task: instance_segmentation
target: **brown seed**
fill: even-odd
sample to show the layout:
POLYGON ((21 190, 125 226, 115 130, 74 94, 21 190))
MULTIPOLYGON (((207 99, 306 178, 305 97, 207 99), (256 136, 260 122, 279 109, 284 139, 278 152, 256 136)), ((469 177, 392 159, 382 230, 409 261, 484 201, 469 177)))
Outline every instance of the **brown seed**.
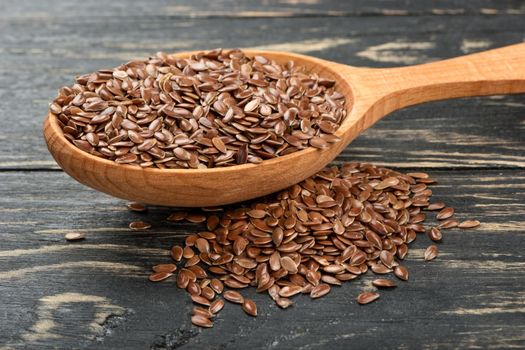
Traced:
POLYGON ((72 232, 68 232, 70 233, 66 233, 65 236, 64 236, 67 241, 79 241, 85 239, 85 235, 82 233, 72 232))
POLYGON ((438 247, 435 245, 430 245, 425 251, 424 255, 424 259, 425 261, 429 261, 435 259, 438 255, 438 247))
POLYGON ((356 299, 359 304, 363 305, 368 304, 378 299, 380 295, 378 294, 380 293, 368 292, 363 292, 358 295, 357 299, 356 299))
POLYGON ((313 288, 310 293, 311 298, 319 298, 329 293, 331 289, 330 285, 326 284, 322 283, 324 284, 320 284, 314 287, 313 288))
POLYGON ((155 282, 161 281, 166 279, 173 275, 171 274, 173 273, 163 271, 161 272, 156 272, 150 275, 149 278, 150 281, 155 282))
POLYGON ((214 317, 214 314, 208 309, 203 308, 198 306, 197 306, 192 309, 192 315, 200 315, 206 318, 210 318, 214 317))
POLYGON ((396 285, 394 281, 387 279, 376 279, 372 281, 372 283, 373 285, 379 288, 391 288, 396 287, 396 285))
POLYGON ((442 220, 450 218, 454 213, 454 209, 450 207, 446 207, 440 211, 437 215, 436 217, 438 220, 442 220))
POLYGON ((147 210, 147 208, 144 204, 137 202, 131 202, 127 204, 127 208, 131 211, 139 212, 143 212, 147 210))
POLYGON ((454 219, 448 219, 441 222, 441 224, 437 227, 444 229, 448 229, 456 227, 459 225, 459 221, 454 219))
POLYGON ((177 268, 175 264, 159 264, 154 266, 153 265, 152 270, 155 272, 166 272, 171 273, 175 272, 177 268))
POLYGON ((176 261, 178 262, 181 261, 183 253, 183 248, 179 246, 173 246, 171 249, 170 253, 172 258, 176 261))
POLYGON ((244 302, 244 299, 241 294, 235 291, 227 290, 229 291, 225 291, 223 294, 224 299, 233 303, 243 304, 242 303, 244 302))
POLYGON ((206 217, 204 215, 198 214, 189 214, 188 216, 187 214, 186 220, 193 223, 201 223, 205 221, 206 221, 206 217))
POLYGON ((408 280, 409 276, 408 271, 404 266, 400 265, 394 267, 394 275, 400 279, 406 281, 408 280))
POLYGON ((249 315, 255 317, 257 316, 257 309, 256 304, 253 300, 249 299, 245 299, 243 303, 242 304, 242 309, 249 315))
POLYGON ((215 147, 218 150, 223 153, 226 153, 227 151, 227 149, 225 145, 222 140, 218 137, 214 137, 212 140, 212 142, 215 147))
POLYGON ((210 319, 205 317, 201 315, 193 315, 191 318, 191 322, 195 325, 200 327, 209 328, 213 327, 213 323, 210 319))
POLYGON ((144 230, 151 228, 151 224, 147 223, 143 221, 136 221, 130 223, 129 226, 130 229, 135 231, 144 230))
POLYGON ((279 296, 284 297, 290 297, 297 294, 301 293, 302 289, 302 287, 301 286, 293 285, 289 285, 281 288, 279 292, 279 296))
POLYGON ((201 293, 201 295, 209 300, 213 300, 215 297, 215 293, 210 287, 206 286, 207 287, 202 288, 201 293))
POLYGON ((480 225, 480 222, 477 220, 467 220, 458 224, 458 227, 464 229, 472 228, 476 227, 480 225))
POLYGON ((426 173, 422 172, 410 172, 405 175, 412 177, 416 179, 428 179, 429 177, 430 176, 426 173))
POLYGON ((281 308, 285 309, 293 305, 293 301, 287 298, 277 298, 279 299, 275 300, 276 304, 281 308))
POLYGON ((223 284, 220 280, 216 279, 212 279, 210 283, 210 287, 218 294, 220 294, 223 292, 224 288, 223 284))
POLYGON ((427 208, 425 209, 433 211, 434 210, 440 210, 444 208, 445 207, 445 203, 443 202, 437 202, 429 204, 427 208))
POLYGON ((280 258, 280 265, 285 269, 291 274, 295 274, 298 271, 297 266, 293 260, 289 257, 287 256, 280 258))
POLYGON ((428 234, 429 238, 433 241, 440 241, 442 238, 442 234, 438 227, 432 227, 428 232, 428 234))
POLYGON ((216 314, 222 310, 225 304, 224 300, 222 299, 217 299, 211 303, 209 309, 209 310, 212 314, 216 314))
POLYGON ((210 301, 204 297, 199 295, 191 295, 191 298, 193 302, 198 304, 206 306, 210 306, 210 301))

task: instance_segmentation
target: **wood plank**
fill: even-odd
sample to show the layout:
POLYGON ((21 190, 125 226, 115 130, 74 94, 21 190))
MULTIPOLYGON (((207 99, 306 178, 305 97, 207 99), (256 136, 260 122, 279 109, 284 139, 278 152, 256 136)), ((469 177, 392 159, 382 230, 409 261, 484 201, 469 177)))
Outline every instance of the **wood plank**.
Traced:
POLYGON ((323 299, 312 301, 307 297, 296 298, 296 305, 285 311, 275 308, 265 295, 256 295, 252 290, 244 292, 258 303, 259 315, 255 320, 244 315, 239 307, 228 304, 211 330, 200 330, 190 326, 188 315, 192 307, 189 298, 170 281, 154 284, 146 280, 149 267, 156 263, 168 261, 167 249, 186 234, 200 229, 198 225, 177 224, 163 221, 170 211, 166 208, 151 208, 147 214, 127 212, 122 202, 79 185, 60 172, 0 172, 0 314, 2 318, 0 341, 4 349, 13 348, 174 348, 184 345, 193 348, 233 348, 308 349, 324 347, 401 348, 477 347, 510 348, 525 345, 525 295, 522 287, 525 283, 525 257, 522 244, 525 233, 525 172, 521 170, 489 170, 435 171, 430 172, 440 183, 433 188, 435 201, 442 200, 456 208, 458 219, 477 218, 483 222, 477 230, 448 230, 440 247, 441 254, 434 262, 424 263, 421 254, 430 241, 422 234, 412 245, 406 264, 410 271, 410 281, 391 291, 381 292, 381 300, 364 307, 357 305, 353 298, 368 286, 372 276, 366 276, 339 288, 323 299), (138 217, 153 222, 153 228, 145 232, 129 232, 127 224, 138 217), (70 230, 87 232, 87 240, 77 243, 66 243, 61 236, 70 230))
POLYGON ((174 2, 166 0, 151 0, 146 2, 138 0, 124 1, 112 1, 101 6, 100 2, 93 0, 71 2, 66 0, 53 0, 44 2, 6 2, 5 11, 0 12, 0 18, 30 18, 34 19, 54 17, 70 18, 89 17, 120 17, 169 16, 177 18, 199 18, 232 17, 253 18, 281 16, 285 17, 308 16, 391 16, 436 15, 489 15, 506 14, 517 15, 525 13, 525 6, 521 0, 481 0, 467 2, 459 0, 444 0, 437 2, 429 0, 383 1, 379 0, 360 0, 348 1, 326 0, 247 0, 243 1, 221 0, 210 1, 202 0, 185 0, 174 2))
MULTIPOLYGON (((332 18, 256 19, 213 19, 189 20, 160 17, 155 19, 118 17, 102 18, 81 16, 73 22, 70 18, 53 17, 24 21, 0 21, 0 115, 4 124, 0 134, 0 169, 15 169, 56 168, 42 140, 41 124, 49 102, 60 86, 71 83, 73 76, 105 67, 111 67, 134 57, 145 57, 159 50, 176 51, 226 46, 257 47, 295 51, 357 66, 386 67, 420 63, 523 41, 525 30, 517 16, 459 17, 383 17, 332 18)), ((525 167, 522 131, 525 96, 518 95, 511 97, 482 98, 441 102, 419 106, 395 113, 379 123, 352 144, 343 155, 341 159, 354 159, 404 167, 471 167, 504 168, 525 167)))

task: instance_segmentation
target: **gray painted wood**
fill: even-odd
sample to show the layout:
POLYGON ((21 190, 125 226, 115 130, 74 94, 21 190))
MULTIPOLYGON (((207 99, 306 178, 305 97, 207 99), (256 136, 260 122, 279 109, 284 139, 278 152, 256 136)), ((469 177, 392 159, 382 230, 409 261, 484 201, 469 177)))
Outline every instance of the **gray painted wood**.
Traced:
MULTIPOLYGON (((228 304, 211 330, 200 330, 190 325, 191 300, 170 280, 156 284, 146 281, 149 268, 156 263, 169 262, 167 254, 171 245, 181 242, 184 234, 201 230, 202 226, 172 223, 163 220, 171 213, 167 208, 150 208, 147 214, 127 212, 123 202, 78 185, 61 172, 0 172, 0 243, 0 304, 2 329, 0 344, 19 348, 148 348, 153 346, 173 348, 186 343, 184 348, 223 349, 269 348, 273 349, 368 348, 510 347, 524 345, 525 305, 525 256, 523 252, 523 238, 525 234, 525 172, 512 170, 431 171, 440 184, 432 187, 435 201, 442 200, 455 207, 458 219, 477 218, 484 222, 477 230, 444 230, 444 240, 439 246, 441 255, 431 263, 422 261, 423 250, 431 243, 425 235, 418 235, 405 262, 410 272, 410 282, 398 282, 398 289, 381 292, 380 300, 364 307, 356 304, 355 296, 370 285, 372 274, 346 284, 320 300, 313 301, 303 296, 296 298, 296 305, 288 310, 280 310, 264 295, 249 290, 242 293, 256 300, 260 315, 255 319, 246 316, 237 305, 228 304), (127 223, 140 218, 154 223, 153 229, 143 232, 130 232, 127 223), (87 235, 85 242, 65 243, 63 234, 69 231, 84 231, 87 235), (45 322, 55 322, 49 330, 34 327, 45 322), (58 338, 48 338, 54 333, 58 338)), ((435 222, 431 214, 428 223, 435 222)))
POLYGON ((301 296, 290 310, 279 310, 265 296, 246 291, 259 305, 259 318, 249 318, 235 305, 227 305, 212 330, 201 330, 191 326, 188 316, 192 306, 189 298, 170 281, 154 284, 146 281, 151 265, 169 261, 167 250, 189 233, 202 229, 197 225, 166 223, 170 208, 150 208, 147 214, 128 213, 123 202, 81 186, 58 170, 45 148, 40 131, 47 104, 60 86, 70 83, 73 76, 103 67, 111 67, 134 57, 144 57, 159 50, 176 51, 217 47, 261 47, 299 52, 358 66, 387 67, 426 62, 524 41, 524 1, 501 0, 389 1, 281 0, 255 1, 196 1, 138 0, 105 2, 103 12, 99 1, 0 1, 0 222, 0 349, 106 348, 111 349, 225 349, 471 348, 525 348, 525 261, 523 242, 525 223, 524 95, 467 99, 426 104, 392 114, 357 139, 335 162, 355 160, 384 164, 403 169, 428 169, 440 183, 432 187, 435 200, 443 200, 455 207, 460 219, 477 218, 484 224, 476 230, 446 230, 438 259, 426 264, 421 257, 429 241, 423 234, 417 237, 406 263, 410 271, 410 281, 382 294, 380 300, 363 308, 355 303, 355 296, 370 285, 371 275, 346 284, 316 302, 301 296), (155 223, 151 231, 129 232, 128 223, 139 218, 155 223), (86 232, 86 241, 70 244, 62 236, 71 231, 86 232))

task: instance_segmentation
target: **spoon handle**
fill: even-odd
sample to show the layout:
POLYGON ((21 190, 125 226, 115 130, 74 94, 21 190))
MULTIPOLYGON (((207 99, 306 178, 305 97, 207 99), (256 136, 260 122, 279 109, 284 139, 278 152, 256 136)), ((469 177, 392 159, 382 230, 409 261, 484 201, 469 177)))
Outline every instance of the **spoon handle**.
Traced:
POLYGON ((355 99, 363 98, 373 103, 379 99, 384 101, 383 115, 404 107, 430 101, 462 97, 502 94, 525 93, 525 43, 521 43, 487 51, 431 63, 406 67, 381 69, 360 69, 348 71, 348 80, 356 86, 363 86, 362 91, 358 91, 355 99))

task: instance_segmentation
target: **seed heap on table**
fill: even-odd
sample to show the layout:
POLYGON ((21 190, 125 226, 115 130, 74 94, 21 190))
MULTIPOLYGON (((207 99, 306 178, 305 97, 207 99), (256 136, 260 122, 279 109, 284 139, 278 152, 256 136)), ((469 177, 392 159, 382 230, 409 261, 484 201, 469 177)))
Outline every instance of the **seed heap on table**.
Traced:
MULTIPOLYGON (((453 209, 440 202, 429 203, 432 191, 426 186, 436 182, 424 173, 401 173, 369 164, 350 163, 337 167, 330 167, 307 179, 279 193, 234 208, 230 206, 217 213, 204 211, 205 215, 178 211, 167 217, 171 221, 206 222, 206 230, 187 235, 184 246, 177 245, 171 248, 171 255, 178 267, 176 285, 187 290, 196 306, 193 311, 192 322, 201 327, 213 327, 213 319, 224 306, 221 297, 230 302, 240 304, 248 315, 257 316, 257 307, 252 300, 244 298, 238 291, 250 287, 268 294, 279 307, 286 308, 293 305, 292 297, 298 294, 309 294, 311 298, 319 298, 329 293, 332 287, 357 278, 370 270, 375 274, 384 275, 391 273, 403 282, 409 280, 409 271, 401 264, 417 235, 426 232, 432 241, 441 241, 442 229, 454 227, 471 228, 480 225, 478 220, 469 220, 459 223, 453 216, 453 209), (422 224, 430 212, 439 210, 440 225, 428 228, 422 224)), ((150 280, 159 281, 169 278, 177 269, 175 264, 155 265, 150 280)), ((358 304, 368 304, 378 299, 380 294, 376 292, 363 292, 357 298, 358 304)), ((397 286, 393 279, 378 278, 371 283, 378 288, 391 288, 397 286)), ((437 245, 430 245, 424 253, 424 259, 428 261, 438 257, 437 245)), ((129 209, 144 210, 139 204, 129 204, 129 209)))

